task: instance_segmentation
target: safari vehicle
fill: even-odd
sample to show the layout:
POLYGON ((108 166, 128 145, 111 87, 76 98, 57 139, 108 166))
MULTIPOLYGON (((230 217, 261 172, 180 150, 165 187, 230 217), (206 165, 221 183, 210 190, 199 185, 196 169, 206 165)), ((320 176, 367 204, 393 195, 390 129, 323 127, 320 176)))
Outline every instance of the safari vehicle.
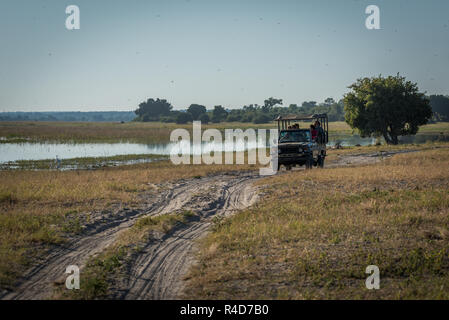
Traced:
POLYGON ((288 171, 292 166, 301 165, 305 165, 307 169, 311 169, 314 165, 323 168, 326 155, 326 145, 328 141, 328 119, 327 114, 316 114, 308 116, 298 115, 294 115, 280 116, 274 120, 277 121, 279 137, 278 138, 278 171, 281 165, 285 166, 288 171), (321 129, 318 128, 316 137, 312 137, 312 132, 309 126, 317 121, 320 121, 321 129), (305 124, 308 127, 304 128, 305 124))

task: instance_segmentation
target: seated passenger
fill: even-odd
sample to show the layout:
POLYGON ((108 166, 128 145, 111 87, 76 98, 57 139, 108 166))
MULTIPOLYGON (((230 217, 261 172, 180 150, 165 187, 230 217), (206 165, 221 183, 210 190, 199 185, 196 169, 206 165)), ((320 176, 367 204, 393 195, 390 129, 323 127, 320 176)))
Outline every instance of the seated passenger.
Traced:
POLYGON ((312 124, 311 126, 310 124, 312 140, 314 141, 317 137, 318 131, 317 131, 315 126, 312 124))
POLYGON ((317 131, 317 136, 319 144, 324 142, 324 131, 322 127, 321 126, 320 122, 317 120, 314 125, 317 131))

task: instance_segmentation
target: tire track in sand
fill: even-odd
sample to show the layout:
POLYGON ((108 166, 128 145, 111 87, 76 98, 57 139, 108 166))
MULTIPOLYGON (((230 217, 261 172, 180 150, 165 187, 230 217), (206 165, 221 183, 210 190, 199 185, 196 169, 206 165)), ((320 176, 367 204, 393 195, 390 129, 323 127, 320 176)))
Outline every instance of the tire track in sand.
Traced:
POLYGON ((204 236, 211 225, 213 217, 224 217, 253 204, 257 198, 257 193, 250 183, 259 175, 251 174, 239 174, 235 177, 229 176, 222 176, 204 181, 193 194, 186 190, 177 197, 181 199, 173 199, 176 204, 170 210, 192 210, 200 215, 200 220, 191 223, 156 241, 150 242, 133 262, 127 276, 118 286, 115 291, 114 299, 177 299, 183 288, 183 278, 193 262, 192 251, 196 240, 204 236))
POLYGON ((176 297, 177 292, 182 286, 182 278, 191 262, 189 254, 195 240, 204 235, 212 221, 212 217, 216 215, 225 216, 250 205, 256 200, 256 192, 251 186, 251 182, 258 177, 257 173, 237 172, 206 177, 199 179, 191 179, 162 184, 163 191, 153 196, 148 202, 148 206, 138 210, 119 210, 107 218, 101 217, 86 227, 86 231, 81 235, 72 238, 68 244, 54 248, 25 274, 16 288, 12 291, 7 291, 0 293, 0 299, 43 299, 50 298, 54 292, 54 283, 66 278, 65 270, 68 265, 76 265, 80 267, 82 281, 82 268, 91 256, 99 253, 114 242, 118 234, 132 226, 139 217, 150 215, 168 214, 184 210, 192 210, 199 214, 200 220, 188 225, 186 229, 180 229, 162 239, 156 243, 152 242, 148 243, 141 255, 137 257, 127 281, 129 287, 112 292, 112 297, 127 299, 168 299, 176 297))
MULTIPOLYGON (((206 234, 212 222, 212 218, 217 216, 224 217, 253 204, 257 199, 257 194, 252 182, 259 178, 258 171, 225 173, 198 179, 190 179, 161 185, 162 191, 148 199, 147 206, 139 210, 119 210, 106 218, 102 216, 86 228, 87 232, 77 237, 72 238, 68 245, 55 248, 46 256, 26 273, 21 282, 14 290, 0 293, 0 299, 41 299, 50 298, 53 293, 53 284, 66 276, 65 269, 68 265, 76 264, 82 268, 90 256, 97 254, 113 243, 120 232, 132 226, 137 218, 147 215, 166 214, 184 210, 192 210, 199 214, 200 219, 174 231, 155 241, 150 241, 134 260, 124 278, 118 281, 110 297, 117 299, 176 299, 183 289, 183 278, 192 262, 192 251, 195 241, 206 234)), ((370 164, 398 153, 411 152, 416 150, 406 150, 381 153, 350 155, 343 155, 329 167, 370 164)), ((287 174, 286 171, 278 174, 287 174)))

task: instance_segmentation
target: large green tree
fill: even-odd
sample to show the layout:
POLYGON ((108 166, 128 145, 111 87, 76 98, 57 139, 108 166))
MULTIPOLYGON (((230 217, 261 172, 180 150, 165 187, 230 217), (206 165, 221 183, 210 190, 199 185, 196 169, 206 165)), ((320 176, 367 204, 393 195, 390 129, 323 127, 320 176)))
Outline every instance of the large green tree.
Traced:
POLYGON ((193 121, 192 115, 188 112, 179 112, 176 117, 176 123, 179 124, 185 124, 189 122, 193 121))
POLYGON ((265 112, 269 112, 277 105, 281 105, 283 104, 283 100, 281 99, 279 99, 271 97, 265 100, 264 99, 264 104, 262 107, 262 111, 265 112))
POLYGON ((228 112, 220 105, 216 105, 218 106, 215 106, 212 112, 212 122, 217 123, 218 123, 225 120, 228 114, 228 112))
POLYGON ((398 74, 396 76, 365 78, 359 79, 348 88, 352 90, 344 96, 345 121, 352 127, 359 130, 361 136, 383 136, 388 144, 398 144, 398 136, 416 134, 420 125, 426 124, 433 114, 428 100, 423 93, 419 92, 417 84, 404 80, 406 79, 398 74))
POLYGON ((206 107, 202 105, 195 104, 191 104, 187 110, 192 116, 193 120, 199 120, 201 115, 206 113, 206 107))
POLYGON ((169 116, 172 109, 172 105, 164 99, 159 99, 159 98, 155 100, 153 99, 148 99, 147 101, 140 103, 138 108, 135 112, 139 118, 136 120, 145 121, 158 121, 161 116, 169 116))

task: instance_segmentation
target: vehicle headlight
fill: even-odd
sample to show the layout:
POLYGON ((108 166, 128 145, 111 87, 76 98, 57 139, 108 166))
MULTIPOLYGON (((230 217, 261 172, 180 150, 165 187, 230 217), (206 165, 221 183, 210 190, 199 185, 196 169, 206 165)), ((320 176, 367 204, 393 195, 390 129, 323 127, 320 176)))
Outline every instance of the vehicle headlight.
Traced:
POLYGON ((301 153, 303 152, 303 148, 301 147, 299 147, 298 152, 301 153))

